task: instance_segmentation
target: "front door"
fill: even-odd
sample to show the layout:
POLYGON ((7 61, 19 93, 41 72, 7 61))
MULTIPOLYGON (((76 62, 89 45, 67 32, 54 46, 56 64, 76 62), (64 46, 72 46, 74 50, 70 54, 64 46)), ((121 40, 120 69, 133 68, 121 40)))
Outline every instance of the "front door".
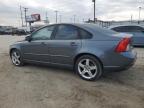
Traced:
POLYGON ((30 42, 26 42, 24 43, 26 44, 22 45, 22 49, 24 57, 24 60, 38 62, 50 62, 49 49, 48 44, 51 39, 52 34, 54 30, 55 26, 47 26, 49 27, 45 27, 35 32, 31 35, 31 40, 30 42))

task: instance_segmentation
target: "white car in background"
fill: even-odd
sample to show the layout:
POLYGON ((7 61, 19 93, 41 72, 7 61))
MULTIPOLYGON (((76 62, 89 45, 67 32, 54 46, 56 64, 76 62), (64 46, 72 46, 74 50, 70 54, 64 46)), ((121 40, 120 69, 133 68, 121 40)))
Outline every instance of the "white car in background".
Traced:
POLYGON ((117 32, 131 34, 133 35, 132 42, 133 46, 144 46, 144 27, 140 25, 119 25, 115 26, 112 26, 108 28, 117 32))

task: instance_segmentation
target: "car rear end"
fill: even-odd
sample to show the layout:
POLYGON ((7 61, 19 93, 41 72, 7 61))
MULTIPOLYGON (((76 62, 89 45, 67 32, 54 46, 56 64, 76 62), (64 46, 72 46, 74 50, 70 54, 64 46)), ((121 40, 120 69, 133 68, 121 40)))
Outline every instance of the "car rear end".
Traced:
POLYGON ((89 40, 83 40, 82 42, 82 46, 87 49, 90 53, 95 55, 101 62, 105 71, 119 71, 127 69, 134 65, 134 64, 136 60, 137 56, 136 52, 134 52, 132 44, 132 35, 123 33, 118 33, 111 30, 101 28, 94 25, 86 25, 86 27, 85 28, 93 34, 93 38, 89 40))
POLYGON ((115 34, 110 34, 112 35, 112 39, 113 37, 118 39, 119 40, 115 41, 115 45, 113 44, 114 45, 113 48, 108 51, 106 56, 107 60, 108 61, 104 60, 104 69, 108 71, 119 71, 123 70, 128 69, 132 66, 133 66, 137 58, 137 54, 134 50, 132 44, 132 35, 124 34, 125 33, 120 34, 119 33, 115 34))
POLYGON ((115 52, 114 50, 115 54, 115 58, 118 59, 115 61, 117 61, 116 65, 117 63, 117 68, 115 69, 119 70, 122 70, 130 68, 135 63, 137 56, 136 52, 134 52, 132 44, 132 40, 131 42, 132 38, 130 36, 128 37, 129 36, 125 37, 127 36, 121 38, 121 39, 115 48, 115 52))

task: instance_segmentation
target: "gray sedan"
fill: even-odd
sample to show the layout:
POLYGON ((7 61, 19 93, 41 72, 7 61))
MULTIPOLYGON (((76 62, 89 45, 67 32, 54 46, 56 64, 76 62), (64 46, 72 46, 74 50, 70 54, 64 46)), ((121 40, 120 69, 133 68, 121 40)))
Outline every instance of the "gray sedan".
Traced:
POLYGON ((108 30, 95 26, 97 25, 91 24, 52 24, 54 25, 49 25, 42 28, 34 32, 29 36, 25 38, 25 40, 18 42, 10 46, 10 55, 12 62, 15 66, 21 66, 25 64, 23 63, 30 63, 45 64, 57 66, 62 66, 66 67, 73 68, 76 73, 82 78, 86 80, 95 80, 99 78, 105 70, 106 71, 118 71, 122 70, 127 69, 133 65, 136 59, 136 54, 137 53, 133 52, 133 49, 131 45, 131 38, 132 37, 128 36, 126 38, 124 34, 119 34, 110 30, 108 30))

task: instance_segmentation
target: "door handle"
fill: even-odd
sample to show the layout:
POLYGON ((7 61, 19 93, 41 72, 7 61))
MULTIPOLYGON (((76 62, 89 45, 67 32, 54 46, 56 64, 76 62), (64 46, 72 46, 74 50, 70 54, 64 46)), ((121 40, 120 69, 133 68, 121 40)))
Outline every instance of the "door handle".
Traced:
POLYGON ((71 46, 78 46, 75 42, 71 42, 71 46))
POLYGON ((46 45, 46 43, 45 42, 41 42, 42 45, 46 45))

